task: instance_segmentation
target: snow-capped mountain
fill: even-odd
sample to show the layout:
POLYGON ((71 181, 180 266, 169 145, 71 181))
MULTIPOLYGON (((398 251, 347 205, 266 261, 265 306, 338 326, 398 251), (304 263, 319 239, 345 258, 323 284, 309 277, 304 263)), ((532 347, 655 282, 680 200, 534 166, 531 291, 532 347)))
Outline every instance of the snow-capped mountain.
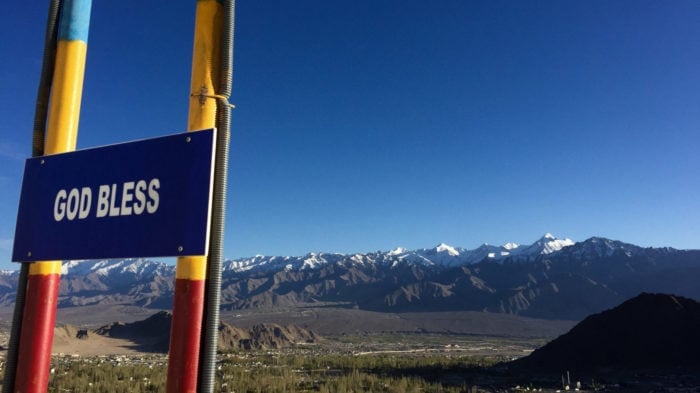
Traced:
POLYGON ((127 276, 131 279, 138 279, 155 275, 167 275, 174 272, 174 267, 163 263, 140 258, 138 259, 102 260, 76 261, 67 261, 62 264, 61 275, 73 275, 86 276, 91 274, 95 274, 99 276, 127 276))
MULTIPOLYGON (((369 265, 376 264, 388 266, 403 264, 442 267, 452 267, 477 263, 485 260, 494 261, 502 261, 509 257, 522 261, 559 251, 576 243, 569 239, 559 239, 548 233, 530 245, 524 246, 513 243, 497 246, 484 244, 474 249, 455 247, 442 243, 432 248, 409 250, 401 247, 385 252, 346 254, 315 252, 300 256, 269 256, 257 255, 252 257, 225 261, 223 271, 239 272, 256 271, 293 271, 315 269, 331 264, 369 265)), ((167 276, 174 273, 174 266, 141 258, 137 259, 72 261, 65 261, 62 266, 62 275, 86 276, 92 274, 100 276, 124 276, 130 279, 153 275, 167 276)), ((605 252, 609 252, 610 247, 625 243, 618 242, 610 244, 605 252)))
POLYGON ((403 264, 442 267, 450 267, 473 264, 487 260, 500 262, 508 258, 512 260, 523 261, 531 260, 540 255, 546 255, 559 251, 576 243, 569 239, 560 239, 548 233, 530 245, 524 246, 513 243, 507 243, 501 246, 496 246, 484 244, 472 250, 461 247, 455 247, 442 243, 432 248, 413 250, 408 250, 402 247, 385 252, 358 254, 311 253, 301 257, 283 257, 273 256, 269 257, 260 255, 250 258, 227 261, 224 270, 240 272, 258 270, 266 271, 283 269, 289 271, 313 269, 330 264, 357 264, 362 265, 375 264, 393 266, 403 264))
POLYGON ((550 233, 546 233, 545 235, 531 245, 524 247, 518 247, 511 250, 511 255, 515 256, 516 255, 528 258, 539 255, 547 255, 561 250, 566 247, 572 246, 577 243, 569 239, 559 239, 555 237, 550 233))
MULTIPOLYGON (((560 239, 548 233, 529 245, 520 245, 516 243, 507 243, 501 246, 490 245, 485 243, 473 249, 452 246, 442 243, 432 248, 409 250, 401 247, 385 252, 380 252, 347 254, 314 252, 301 256, 271 256, 257 255, 252 257, 224 261, 223 272, 242 272, 297 271, 315 269, 329 265, 352 265, 365 266, 374 265, 395 267, 403 264, 443 268, 474 264, 484 261, 500 262, 509 261, 521 262, 535 259, 541 255, 547 255, 558 252, 577 243, 569 239, 560 239)), ((65 261, 62 267, 62 276, 80 276, 97 275, 111 278, 122 277, 129 280, 138 279, 152 275, 165 276, 174 274, 174 267, 163 263, 144 259, 115 260, 65 261)), ((578 253, 609 255, 615 250, 622 249, 631 252, 636 246, 601 238, 592 238, 597 246, 588 245, 578 253)))
MULTIPOLYGON (((301 256, 270 256, 258 255, 251 257, 225 261, 222 271, 238 272, 261 271, 293 271, 315 269, 331 264, 350 265, 369 265, 396 266, 402 264, 441 267, 450 267, 473 264, 484 261, 503 261, 508 258, 519 261, 531 260, 540 255, 546 255, 559 251, 576 243, 569 239, 560 239, 548 233, 530 245, 523 246, 515 243, 507 243, 501 246, 490 245, 485 243, 473 249, 452 246, 442 243, 432 248, 409 250, 401 247, 385 252, 346 254, 314 252, 301 256)), ((119 276, 131 279, 138 279, 152 275, 166 276, 174 274, 174 267, 163 263, 139 258, 139 259, 67 261, 62 264, 62 276, 82 276, 95 275, 113 278, 119 276)), ((630 247, 624 243, 610 241, 603 252, 608 253, 616 247, 630 247)))

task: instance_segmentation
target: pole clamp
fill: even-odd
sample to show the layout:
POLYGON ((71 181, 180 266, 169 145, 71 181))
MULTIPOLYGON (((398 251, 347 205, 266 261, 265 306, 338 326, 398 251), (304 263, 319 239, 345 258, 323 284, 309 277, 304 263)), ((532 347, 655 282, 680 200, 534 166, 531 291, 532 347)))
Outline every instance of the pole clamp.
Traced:
POLYGON ((190 97, 199 97, 200 104, 204 104, 206 98, 212 98, 217 100, 224 105, 234 110, 235 105, 230 103, 227 96, 216 94, 208 94, 206 87, 203 86, 199 93, 190 93, 190 97))

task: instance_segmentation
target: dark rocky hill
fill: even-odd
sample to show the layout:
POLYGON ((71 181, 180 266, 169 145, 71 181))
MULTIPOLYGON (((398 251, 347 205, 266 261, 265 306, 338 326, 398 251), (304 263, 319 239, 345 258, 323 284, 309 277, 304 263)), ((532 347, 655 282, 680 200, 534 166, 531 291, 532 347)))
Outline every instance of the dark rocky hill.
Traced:
POLYGON ((527 356, 511 363, 510 367, 515 370, 535 370, 539 372, 561 373, 568 369, 578 371, 648 369, 683 367, 693 367, 700 371, 700 303, 691 299, 672 295, 643 293, 614 308, 588 317, 578 324, 568 332, 527 356))
POLYGON ((144 320, 128 323, 116 322, 101 327, 95 330, 95 333, 104 336, 123 339, 127 339, 138 344, 141 350, 146 351, 163 352, 167 352, 169 347, 169 342, 171 322, 172 317, 171 312, 161 311, 144 320))

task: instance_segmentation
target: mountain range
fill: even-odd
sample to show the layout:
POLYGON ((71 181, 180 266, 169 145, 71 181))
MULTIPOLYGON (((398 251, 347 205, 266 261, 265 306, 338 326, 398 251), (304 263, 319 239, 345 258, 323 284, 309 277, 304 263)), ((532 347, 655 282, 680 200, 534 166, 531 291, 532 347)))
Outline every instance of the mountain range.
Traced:
MULTIPOLYGON (((700 299, 700 250, 679 250, 671 248, 645 248, 596 236, 577 243, 547 234, 530 245, 507 244, 500 246, 484 244, 472 250, 441 244, 433 248, 408 251, 402 247, 393 250, 351 254, 313 253, 298 257, 263 256, 225 261, 222 276, 222 306, 224 310, 322 305, 333 304, 373 311, 481 311, 514 314, 538 318, 578 320, 590 314, 602 311, 642 292, 665 292, 700 299)), ((134 305, 156 309, 172 308, 175 266, 143 259, 64 261, 59 301, 59 308, 86 305, 134 305)), ((0 304, 9 305, 14 301, 18 272, 0 271, 0 304)))

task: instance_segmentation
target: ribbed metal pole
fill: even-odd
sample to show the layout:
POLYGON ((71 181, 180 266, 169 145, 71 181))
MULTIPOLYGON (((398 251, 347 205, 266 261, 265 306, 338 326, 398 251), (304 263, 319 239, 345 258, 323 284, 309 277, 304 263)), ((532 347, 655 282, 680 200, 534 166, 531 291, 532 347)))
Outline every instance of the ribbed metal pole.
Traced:
MULTIPOLYGON (((45 40, 42 61, 42 66, 35 107, 34 123, 32 139, 32 157, 44 155, 45 134, 49 100, 54 71, 59 19, 62 0, 51 0, 49 4, 45 35, 45 40)), ((6 361, 2 393, 11 393, 14 389, 18 354, 18 350, 24 312, 29 264, 22 262, 18 279, 17 292, 6 361)))
POLYGON ((60 11, 63 1, 61 0, 51 0, 50 2, 46 27, 44 51, 42 63, 42 67, 36 101, 32 141, 32 157, 40 156, 44 154, 45 136, 51 89, 54 74, 60 11))
POLYGON ((29 263, 22 263, 20 270, 12 326, 6 361, 2 393, 9 393, 13 392, 15 380, 18 356, 19 339, 21 334, 22 324, 29 267, 29 263))
POLYGON ((221 272, 223 260, 225 220, 226 216, 227 179, 229 155, 231 107, 228 102, 231 92, 233 69, 233 48, 234 38, 235 0, 223 0, 223 21, 221 31, 221 52, 220 81, 217 93, 217 116, 216 125, 218 131, 213 191, 211 231, 209 253, 207 267, 206 294, 206 309, 200 365, 199 393, 214 393, 216 366, 216 356, 217 352, 221 286, 221 272))

